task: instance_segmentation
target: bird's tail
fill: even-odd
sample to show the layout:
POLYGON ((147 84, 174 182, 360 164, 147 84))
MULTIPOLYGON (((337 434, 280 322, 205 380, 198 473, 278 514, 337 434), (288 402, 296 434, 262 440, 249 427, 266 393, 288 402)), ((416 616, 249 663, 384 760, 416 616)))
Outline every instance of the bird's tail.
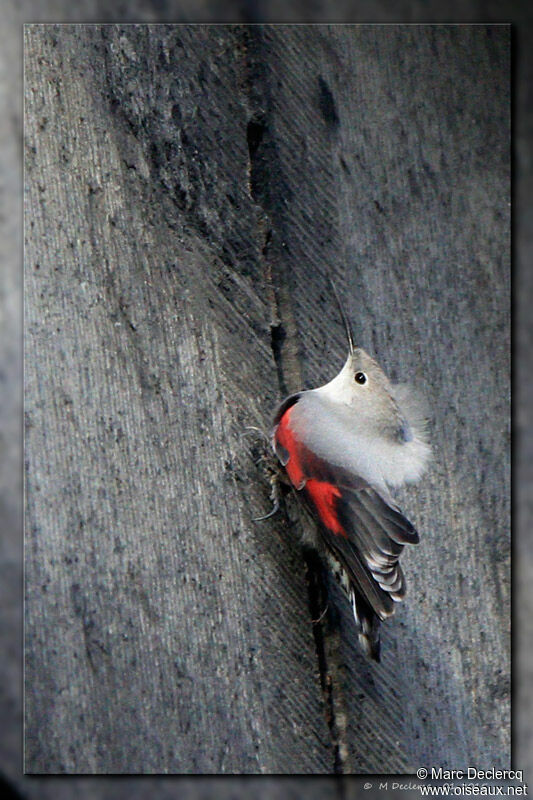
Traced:
POLYGON ((365 654, 369 657, 378 662, 380 661, 380 636, 379 631, 380 619, 354 584, 347 571, 336 557, 332 551, 327 551, 327 559, 330 567, 337 581, 350 601, 357 631, 359 644, 365 654))
POLYGON ((359 644, 367 656, 378 662, 380 661, 380 620, 369 605, 353 587, 351 587, 349 596, 357 630, 359 644))

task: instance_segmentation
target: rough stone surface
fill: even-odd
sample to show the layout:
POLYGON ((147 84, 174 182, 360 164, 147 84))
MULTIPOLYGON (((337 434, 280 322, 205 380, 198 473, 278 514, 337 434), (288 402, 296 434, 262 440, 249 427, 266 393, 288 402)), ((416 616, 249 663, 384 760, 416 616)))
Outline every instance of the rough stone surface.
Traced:
POLYGON ((509 198, 509 28, 495 27, 82 27, 34 25, 25 29, 26 410, 26 771, 34 773, 238 773, 411 772, 422 763, 457 767, 509 767, 509 198), (410 596, 384 629, 382 665, 367 664, 355 648, 347 605, 332 588, 333 613, 313 626, 313 563, 303 558, 295 525, 284 515, 257 526, 250 520, 270 503, 255 439, 242 434, 247 424, 266 428, 281 393, 327 380, 341 365, 345 346, 326 275, 336 278, 360 341, 396 379, 415 379, 430 401, 435 462, 425 482, 398 497, 423 538, 404 558, 410 596))

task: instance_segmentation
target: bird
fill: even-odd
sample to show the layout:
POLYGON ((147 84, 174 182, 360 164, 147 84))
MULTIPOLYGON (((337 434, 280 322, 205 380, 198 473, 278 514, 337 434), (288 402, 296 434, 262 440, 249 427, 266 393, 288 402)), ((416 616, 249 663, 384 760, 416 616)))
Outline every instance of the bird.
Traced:
POLYGON ((393 384, 374 358, 355 344, 352 329, 332 282, 348 341, 348 356, 340 372, 325 385, 292 394, 281 402, 275 413, 271 435, 272 448, 295 493, 317 524, 314 544, 332 571, 351 604, 360 648, 371 660, 380 661, 380 623, 393 615, 396 603, 404 599, 406 588, 405 578, 399 562, 404 546, 420 542, 417 531, 394 501, 391 490, 404 484, 418 481, 425 471, 431 456, 426 409, 419 395, 406 383, 393 384))

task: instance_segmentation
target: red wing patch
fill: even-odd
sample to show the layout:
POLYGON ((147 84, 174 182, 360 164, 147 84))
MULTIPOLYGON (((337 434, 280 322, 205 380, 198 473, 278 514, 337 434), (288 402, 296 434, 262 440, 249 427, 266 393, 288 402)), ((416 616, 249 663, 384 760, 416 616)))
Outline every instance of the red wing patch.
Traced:
POLYGON ((332 533, 339 534, 345 537, 347 536, 339 520, 336 505, 336 499, 341 497, 341 493, 339 489, 331 484, 313 479, 308 479, 304 488, 310 500, 313 504, 322 523, 332 533))
POLYGON ((305 483, 306 479, 303 470, 300 457, 300 447, 290 427, 290 418, 295 406, 291 406, 282 416, 276 429, 274 435, 276 445, 280 445, 287 453, 287 459, 281 457, 280 451, 277 451, 279 456, 292 483, 297 490, 301 489, 305 483))
POLYGON ((281 460, 285 462, 285 469, 294 487, 298 490, 304 490, 306 496, 312 505, 321 522, 330 532, 344 536, 347 535, 340 523, 336 507, 336 499, 341 497, 341 492, 335 485, 327 480, 321 479, 325 476, 311 477, 312 473, 310 451, 298 442, 290 426, 290 419, 296 405, 292 405, 282 416, 274 434, 279 456, 284 456, 281 460))

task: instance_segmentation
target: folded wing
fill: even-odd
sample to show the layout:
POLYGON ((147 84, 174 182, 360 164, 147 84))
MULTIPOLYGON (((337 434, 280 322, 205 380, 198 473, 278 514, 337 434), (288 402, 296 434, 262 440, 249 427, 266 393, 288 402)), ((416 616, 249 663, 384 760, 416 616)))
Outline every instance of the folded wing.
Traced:
POLYGON ((418 535, 413 526, 392 501, 362 478, 327 462, 293 438, 290 428, 290 414, 297 397, 291 403, 285 406, 274 431, 274 448, 289 477, 313 515, 319 521, 321 535, 339 580, 351 600, 355 618, 360 627, 374 629, 373 614, 382 620, 394 613, 394 604, 402 599, 405 593, 405 583, 399 560, 404 545, 418 543, 418 535))

